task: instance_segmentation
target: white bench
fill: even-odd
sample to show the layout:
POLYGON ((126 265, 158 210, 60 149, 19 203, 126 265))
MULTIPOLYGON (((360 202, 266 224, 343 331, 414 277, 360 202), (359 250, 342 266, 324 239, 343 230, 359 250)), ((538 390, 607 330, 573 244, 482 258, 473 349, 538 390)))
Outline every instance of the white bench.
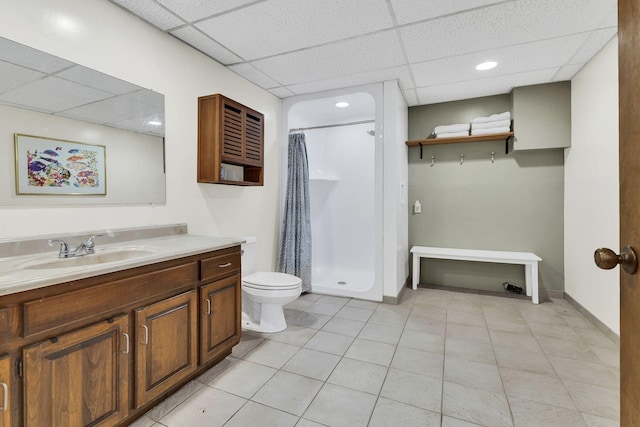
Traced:
POLYGON ((420 258, 442 259, 513 264, 520 264, 525 266, 526 295, 532 297, 532 301, 535 305, 539 303, 538 283, 538 262, 543 260, 532 252, 516 252, 481 250, 476 250, 445 248, 418 246, 413 246, 410 251, 413 255, 412 288, 416 290, 420 276, 420 258))

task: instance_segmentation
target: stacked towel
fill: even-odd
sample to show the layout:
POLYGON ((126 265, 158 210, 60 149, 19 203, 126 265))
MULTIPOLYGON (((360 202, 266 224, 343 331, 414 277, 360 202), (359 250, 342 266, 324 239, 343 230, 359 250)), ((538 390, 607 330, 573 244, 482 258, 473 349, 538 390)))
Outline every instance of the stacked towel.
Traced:
POLYGON ((437 138, 457 137, 462 136, 469 136, 469 131, 470 125, 468 122, 463 124, 441 125, 435 127, 434 132, 437 138))
POLYGON ((507 112, 491 115, 487 117, 477 117, 471 120, 471 135, 480 135, 510 132, 511 123, 510 118, 510 112, 507 112))

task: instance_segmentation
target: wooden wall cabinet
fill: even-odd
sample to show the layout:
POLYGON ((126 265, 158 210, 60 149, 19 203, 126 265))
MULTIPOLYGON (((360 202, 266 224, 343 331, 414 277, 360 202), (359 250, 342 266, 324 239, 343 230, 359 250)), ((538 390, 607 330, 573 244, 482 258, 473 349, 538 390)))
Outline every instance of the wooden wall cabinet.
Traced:
POLYGON ((219 94, 198 97, 198 182, 237 185, 263 185, 264 147, 264 115, 246 106, 219 94), (223 167, 226 172, 223 177, 223 167), (235 174, 235 179, 230 175, 235 174))
POLYGON ((0 322, 4 317, 7 339, 0 341, 0 382, 0 426, 125 426, 228 355, 241 336, 240 245, 229 248, 134 268, 0 297, 0 322))

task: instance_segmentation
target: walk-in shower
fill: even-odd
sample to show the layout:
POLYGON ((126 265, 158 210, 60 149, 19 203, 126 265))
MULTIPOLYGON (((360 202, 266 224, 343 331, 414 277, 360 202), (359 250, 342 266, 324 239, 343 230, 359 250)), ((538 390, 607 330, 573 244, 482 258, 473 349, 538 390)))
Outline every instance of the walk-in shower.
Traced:
MULTIPOLYGON (((305 132, 308 158, 312 244, 312 292, 374 300, 382 300, 381 248, 382 232, 382 187, 381 166, 382 141, 377 112, 376 92, 333 94, 323 97, 300 97, 294 100, 286 99, 283 111, 286 116, 286 131, 305 132), (347 108, 338 108, 335 104, 339 101, 350 103, 347 108)), ((286 157, 282 168, 286 172, 286 157)))

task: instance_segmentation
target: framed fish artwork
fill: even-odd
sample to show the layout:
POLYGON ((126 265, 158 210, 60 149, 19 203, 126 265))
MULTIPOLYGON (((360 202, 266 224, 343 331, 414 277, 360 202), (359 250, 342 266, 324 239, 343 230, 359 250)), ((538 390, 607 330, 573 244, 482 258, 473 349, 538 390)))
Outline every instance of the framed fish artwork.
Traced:
POLYGON ((106 195, 106 147, 101 145, 93 145, 72 141, 14 133, 16 172, 16 195, 106 195))

